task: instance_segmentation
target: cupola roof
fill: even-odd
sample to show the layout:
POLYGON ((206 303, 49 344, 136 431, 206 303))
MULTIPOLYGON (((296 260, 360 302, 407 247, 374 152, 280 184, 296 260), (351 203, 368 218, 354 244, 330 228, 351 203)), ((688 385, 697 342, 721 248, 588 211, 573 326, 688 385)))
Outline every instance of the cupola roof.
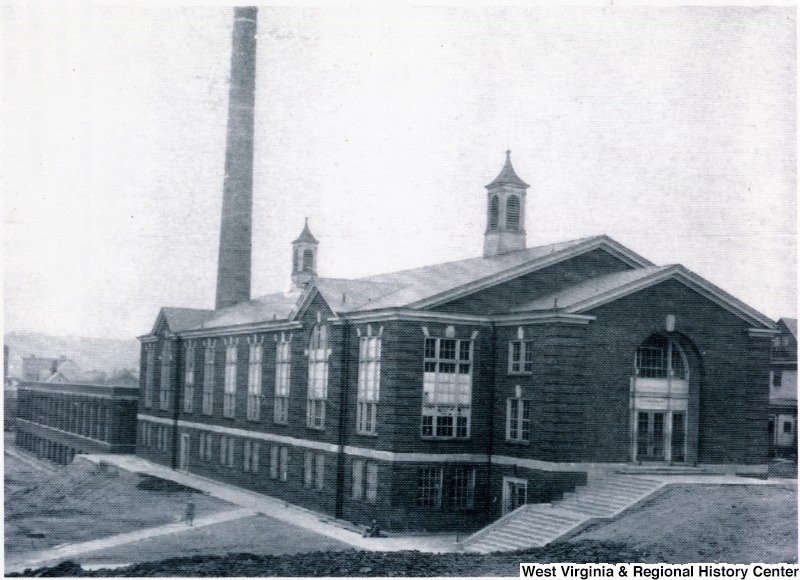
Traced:
POLYGON ((297 243, 303 242, 308 243, 319 244, 318 240, 314 237, 310 231, 308 224, 308 218, 305 218, 305 224, 303 229, 301 233, 297 239, 292 242, 297 243))
POLYGON ((499 175, 489 184, 485 186, 487 189, 497 187, 503 185, 510 185, 528 189, 528 184, 521 180, 514 170, 510 160, 510 150, 506 150, 506 161, 499 175))

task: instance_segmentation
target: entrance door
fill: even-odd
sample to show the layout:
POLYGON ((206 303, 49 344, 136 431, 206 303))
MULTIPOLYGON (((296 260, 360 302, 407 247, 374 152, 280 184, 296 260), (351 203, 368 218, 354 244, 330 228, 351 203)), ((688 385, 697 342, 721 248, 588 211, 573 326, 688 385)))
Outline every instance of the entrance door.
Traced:
POLYGON ((190 438, 188 433, 182 433, 180 441, 179 464, 179 469, 183 471, 188 471, 188 463, 190 447, 190 438))
POLYGON ((503 497, 503 514, 508 513, 527 503, 527 480, 507 477, 504 478, 503 497))
POLYGON ((637 457, 639 461, 665 461, 665 447, 664 443, 665 435, 665 417, 666 413, 661 411, 638 411, 637 430, 637 457))

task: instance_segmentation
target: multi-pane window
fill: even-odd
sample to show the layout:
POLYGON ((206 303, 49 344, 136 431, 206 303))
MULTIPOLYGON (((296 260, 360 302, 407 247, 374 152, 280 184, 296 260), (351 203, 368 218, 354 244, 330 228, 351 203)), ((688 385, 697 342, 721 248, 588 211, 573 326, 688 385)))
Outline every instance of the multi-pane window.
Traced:
POLYGON ((259 442, 249 440, 245 440, 243 446, 243 471, 247 472, 256 473, 258 472, 260 446, 259 442))
POLYGON ((212 451, 213 439, 211 434, 205 433, 200 433, 199 438, 198 455, 206 461, 210 461, 212 458, 212 451))
POLYGON ((303 486, 307 488, 311 488, 313 483, 314 455, 311 451, 305 451, 304 454, 304 467, 303 486))
POLYGON ((358 389, 357 402, 357 432, 363 434, 375 434, 376 428, 377 405, 379 400, 381 355, 382 342, 379 336, 363 336, 360 340, 358 389))
POLYGON ((142 442, 143 446, 148 447, 152 446, 152 425, 148 423, 142 423, 142 442))
POLYGON ((174 366, 173 355, 173 344, 167 340, 162 346, 161 359, 161 379, 159 403, 160 410, 169 410, 173 396, 173 370, 174 366))
POLYGON ((276 345, 276 379, 275 386, 274 419, 274 423, 285 424, 288 422, 288 406, 290 383, 291 357, 290 342, 283 335, 276 345))
POLYGON ((441 507, 442 493, 443 471, 441 467, 421 467, 418 472, 418 478, 417 497, 416 504, 421 507, 441 507))
POLYGON ((451 501, 453 509, 474 509, 476 470, 472 467, 467 467, 460 466, 453 468, 451 501))
POLYGON ((472 341, 442 338, 425 338, 422 422, 421 435, 429 437, 468 437, 470 433, 470 420, 472 377, 472 341))
POLYGON ((260 342, 250 343, 249 353, 248 376, 247 419, 255 421, 260 419, 261 398, 262 384, 262 357, 263 349, 260 342))
POLYGON ((378 465, 369 461, 366 465, 366 492, 365 490, 366 501, 370 503, 375 503, 377 500, 378 472, 378 465))
POLYGON ((660 378, 673 377, 679 379, 685 379, 687 374, 686 365, 682 352, 676 343, 663 336, 652 336, 636 350, 636 375, 645 378, 660 378))
POLYGON ((223 409, 223 416, 230 418, 235 417, 236 389, 237 357, 238 351, 236 342, 232 341, 226 345, 226 358, 224 382, 223 409))
POLYGON ((145 347, 146 358, 144 400, 144 406, 149 408, 152 407, 155 379, 156 353, 155 345, 153 344, 147 344, 145 347))
POLYGON ((215 379, 215 358, 216 350, 214 340, 209 340, 205 343, 204 358, 204 372, 203 383, 202 406, 202 413, 208 415, 213 415, 213 406, 215 379))
POLYGON ((222 436, 220 438, 220 455, 219 459, 221 464, 225 466, 232 467, 234 466, 234 451, 235 441, 234 437, 222 436))
POLYGON ((317 429, 324 429, 325 419, 325 405, 327 398, 328 368, 328 328, 324 325, 316 325, 312 331, 311 339, 309 344, 308 355, 309 364, 308 379, 307 417, 306 426, 317 429))
POLYGON ((288 470, 289 452, 288 447, 284 446, 280 446, 280 455, 279 476, 281 481, 287 481, 288 477, 288 470))
POLYGON ((354 459, 352 465, 352 500, 363 500, 364 488, 363 484, 364 478, 364 461, 360 459, 354 459))
POLYGON ((517 398, 511 398, 507 400, 507 413, 506 436, 507 440, 518 442, 530 442, 531 424, 531 401, 517 398))
POLYGON ((518 340, 509 342, 509 355, 508 372, 511 374, 530 374, 533 370, 533 341, 526 341, 518 340))
POLYGON ((270 479, 278 479, 278 458, 279 448, 275 445, 270 446, 270 479))
POLYGON ((194 408, 194 394, 195 372, 195 343, 191 341, 186 343, 185 354, 185 363, 184 386, 183 409, 185 413, 192 413, 194 408))
POLYGON ((157 430, 157 448, 162 451, 167 451, 168 447, 168 435, 167 428, 163 426, 159 426, 157 430))

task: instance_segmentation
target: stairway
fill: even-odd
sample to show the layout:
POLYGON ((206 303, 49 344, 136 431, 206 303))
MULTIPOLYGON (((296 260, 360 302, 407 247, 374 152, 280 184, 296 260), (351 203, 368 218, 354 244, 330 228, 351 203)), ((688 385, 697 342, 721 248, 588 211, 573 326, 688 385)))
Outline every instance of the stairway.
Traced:
POLYGON ((563 500, 550 504, 527 504, 522 506, 467 538, 464 542, 465 549, 471 552, 488 553, 496 551, 506 551, 543 546, 576 532, 593 521, 613 518, 650 497, 664 487, 665 483, 659 480, 625 475, 613 475, 566 494, 563 500))

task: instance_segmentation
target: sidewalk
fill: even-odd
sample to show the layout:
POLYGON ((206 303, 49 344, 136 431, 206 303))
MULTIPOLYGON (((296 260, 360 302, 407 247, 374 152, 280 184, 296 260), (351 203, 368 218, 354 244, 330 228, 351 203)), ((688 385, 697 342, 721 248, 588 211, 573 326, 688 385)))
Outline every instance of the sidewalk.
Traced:
POLYGON ((90 552, 142 540, 185 531, 256 515, 254 511, 244 508, 240 508, 195 519, 192 527, 184 522, 173 523, 110 536, 94 540, 61 546, 35 553, 22 554, 15 557, 8 557, 5 562, 5 572, 22 571, 28 568, 35 568, 56 564, 66 559, 90 552))
POLYGON ((417 550, 422 552, 441 553, 460 551, 455 534, 382 538, 363 538, 361 534, 346 528, 334 522, 331 517, 288 503, 283 500, 261 494, 194 474, 172 470, 132 455, 95 454, 76 456, 76 461, 83 460, 95 463, 106 462, 128 471, 142 473, 169 480, 197 489, 210 495, 247 509, 306 529, 348 544, 360 550, 379 551, 417 550))

